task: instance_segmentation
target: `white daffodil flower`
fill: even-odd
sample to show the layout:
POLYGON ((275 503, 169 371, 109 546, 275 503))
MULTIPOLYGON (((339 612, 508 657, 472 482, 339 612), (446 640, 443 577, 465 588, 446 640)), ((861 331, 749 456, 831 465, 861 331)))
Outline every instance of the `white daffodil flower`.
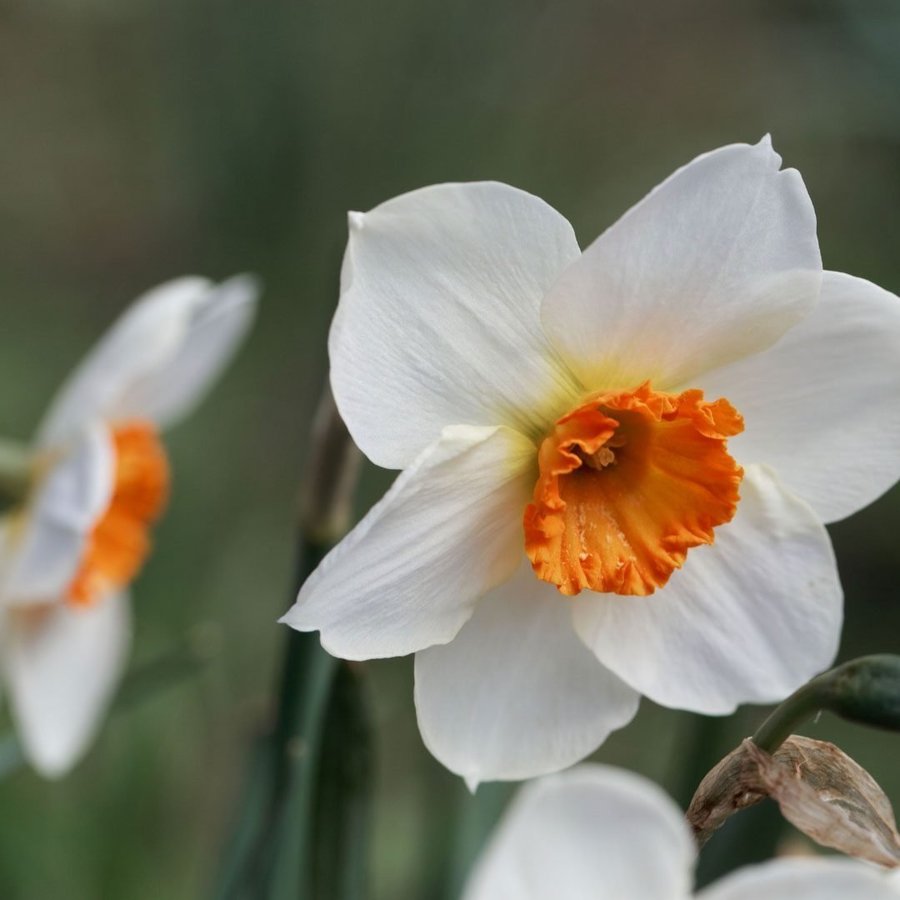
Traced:
POLYGON ((680 810, 658 786, 640 776, 612 767, 587 764, 557 775, 542 778, 521 788, 473 871, 462 900, 686 900, 693 896, 707 900, 895 900, 900 896, 900 886, 877 867, 844 858, 784 858, 743 868, 694 895, 692 889, 696 847, 680 810))
POLYGON ((532 777, 576 763, 634 716, 640 694, 666 706, 713 714, 730 713, 738 703, 778 701, 833 661, 842 623, 842 593, 825 523, 843 518, 874 500, 900 477, 900 300, 865 280, 822 271, 813 209, 799 173, 787 169, 766 138, 756 146, 730 145, 699 157, 666 180, 582 252, 567 221, 539 198, 498 183, 442 184, 399 196, 366 214, 352 213, 340 301, 330 334, 331 382, 338 406, 358 447, 376 464, 404 469, 389 491, 309 578, 284 621, 300 631, 320 630, 323 647, 340 658, 363 659, 415 653, 416 705, 423 740, 438 759, 470 781, 532 777))
POLYGON ((81 756, 96 730, 121 673, 131 641, 128 587, 149 551, 148 530, 166 505, 169 480, 167 459, 158 434, 191 411, 230 360, 252 323, 258 289, 252 279, 238 276, 217 286, 202 278, 183 278, 160 286, 140 298, 119 319, 61 388, 39 430, 31 456, 32 483, 23 503, 4 518, 0 530, 0 662, 17 729, 28 759, 44 776, 62 775, 81 756))

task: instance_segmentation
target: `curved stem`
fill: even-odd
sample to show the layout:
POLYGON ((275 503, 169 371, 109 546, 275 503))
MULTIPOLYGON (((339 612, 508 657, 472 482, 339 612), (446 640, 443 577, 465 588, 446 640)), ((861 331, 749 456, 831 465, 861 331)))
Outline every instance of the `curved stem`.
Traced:
POLYGON ((752 741, 763 750, 772 755, 797 726, 813 716, 825 705, 827 694, 827 683, 821 682, 824 676, 820 676, 799 689, 778 706, 766 719, 752 736, 752 741))
POLYGON ((788 697, 763 723, 751 739, 756 744, 771 755, 793 731, 795 727, 821 710, 827 710, 849 720, 872 726, 900 731, 900 655, 878 654, 858 658, 836 667, 816 677, 788 697))

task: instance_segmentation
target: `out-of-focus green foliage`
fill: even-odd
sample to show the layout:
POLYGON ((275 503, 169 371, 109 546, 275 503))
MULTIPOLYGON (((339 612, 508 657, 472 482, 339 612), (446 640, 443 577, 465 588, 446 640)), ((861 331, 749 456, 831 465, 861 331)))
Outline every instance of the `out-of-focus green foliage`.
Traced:
MULTIPOLYGON (((891 4, 613 0, 456 2, 325 0, 248 3, 244 0, 0 0, 0 434, 26 439, 57 384, 119 310, 144 288, 189 270, 220 277, 242 270, 257 271, 267 285, 259 325, 235 367, 196 416, 169 436, 176 483, 172 506, 156 535, 157 550, 135 588, 138 614, 135 660, 151 658, 199 621, 222 625, 223 649, 206 674, 117 715, 83 764, 62 783, 45 783, 26 770, 0 785, 0 896, 10 899, 190 900, 209 889, 252 738, 267 716, 291 574, 295 492, 313 408, 324 378, 326 329, 335 301, 347 208, 365 209, 404 190, 439 181, 496 178, 538 193, 569 217, 585 244, 671 170, 705 149, 773 132, 776 147, 804 176, 817 208, 824 263, 900 291, 900 257, 895 246, 900 214, 900 12, 891 4)), ((449 896, 508 790, 487 785, 473 804, 461 783, 429 758, 415 730, 409 660, 366 665, 379 753, 373 896, 378 900, 449 896)), ((832 529, 847 593, 847 620, 841 658, 900 648, 900 493, 832 529)), ((610 739, 597 757, 650 774, 685 801, 707 767, 757 726, 764 712, 752 708, 713 724, 645 704, 635 724, 610 739)), ((806 731, 839 742, 900 802, 897 738, 824 717, 806 731)), ((717 836, 706 852, 737 846, 736 859, 766 852, 765 839, 717 836)), ((360 498, 361 510, 380 493, 390 476, 370 470, 360 498)))

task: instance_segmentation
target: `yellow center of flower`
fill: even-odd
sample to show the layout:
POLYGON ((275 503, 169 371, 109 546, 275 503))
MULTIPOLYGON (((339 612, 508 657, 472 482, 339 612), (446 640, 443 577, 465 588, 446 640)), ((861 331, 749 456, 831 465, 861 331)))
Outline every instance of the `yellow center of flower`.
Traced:
POLYGON ((80 568, 68 589, 68 601, 75 605, 89 605, 106 592, 126 585, 135 577, 150 550, 149 527, 162 513, 168 497, 169 473, 166 455, 153 427, 145 422, 130 422, 115 429, 112 436, 115 456, 114 484, 109 506, 90 534, 80 568))
POLYGON ((729 521, 735 513, 743 471, 726 451, 726 439, 743 431, 743 418, 724 398, 708 404, 699 390, 689 390, 676 395, 652 390, 648 381, 633 390, 597 394, 558 420, 539 448, 540 473, 524 517, 526 552, 538 577, 556 585, 564 595, 575 595, 584 589, 628 595, 649 595, 666 583, 674 570, 683 564, 689 548, 713 542, 713 528, 729 521))

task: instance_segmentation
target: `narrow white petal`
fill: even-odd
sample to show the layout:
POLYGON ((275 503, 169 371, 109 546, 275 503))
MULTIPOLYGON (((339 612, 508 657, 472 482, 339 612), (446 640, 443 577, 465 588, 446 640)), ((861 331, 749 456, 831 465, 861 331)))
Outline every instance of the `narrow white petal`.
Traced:
POLYGON ((773 860, 759 865, 745 867, 717 882, 698 895, 698 900, 898 900, 900 889, 893 886, 884 871, 853 860, 833 858, 797 858, 773 860))
POLYGON ((415 664, 415 697, 419 726, 426 746, 448 769, 464 777, 471 786, 481 781, 522 779, 560 770, 582 759, 600 745, 612 731, 625 725, 637 711, 640 696, 602 665, 577 637, 572 624, 571 601, 560 596, 557 590, 534 576, 525 554, 514 577, 484 596, 453 642, 418 652, 415 664))
POLYGON ((766 138, 757 145, 730 145, 700 156, 672 175, 598 238, 562 276, 543 302, 542 316, 547 334, 587 388, 631 387, 650 378, 659 390, 693 379, 700 373, 767 348, 814 306, 819 291, 821 267, 813 208, 800 175, 794 170, 779 171, 781 159, 766 138))
POLYGON ((779 701, 832 662, 837 649, 842 621, 842 593, 830 540, 821 522, 807 505, 784 490, 770 472, 754 465, 745 472, 737 514, 732 522, 717 528, 715 544, 691 549, 683 568, 654 596, 637 597, 582 593, 575 603, 575 624, 580 635, 601 661, 638 691, 665 706, 712 714, 730 713, 739 703, 779 701))
POLYGON ((17 729, 27 758, 46 777, 57 777, 69 770, 84 753, 102 720, 127 658, 131 634, 129 599, 126 595, 111 595, 91 607, 73 608, 63 603, 46 607, 7 611, 4 626, 4 667, 17 729))
POLYGON ((45 446, 56 445, 69 439, 87 423, 97 419, 111 419, 137 415, 122 401, 135 384, 152 376, 176 354, 183 341, 194 313, 210 292, 211 286, 206 279, 186 277, 162 285, 146 293, 127 309, 75 370, 54 399, 39 431, 39 443, 45 446))
POLYGON ((825 272, 819 305, 768 351, 706 375, 699 383, 709 397, 726 396, 745 417, 745 432, 730 442, 730 450, 743 462, 764 462, 774 467, 785 486, 807 501, 826 522, 841 519, 873 501, 900 478, 900 298, 864 280, 839 273, 825 272))
POLYGON ((397 197, 364 214, 350 214, 351 231, 342 274, 342 294, 330 335, 331 382, 337 404, 358 446, 377 464, 391 468, 405 467, 450 424, 491 425, 503 423, 532 436, 580 391, 543 336, 539 310, 542 297, 561 271, 581 253, 569 223, 546 203, 527 193, 498 183, 440 184, 397 197))
POLYGON ((4 563, 0 569, 0 596, 5 604, 45 603, 63 594, 78 570, 91 531, 108 506, 112 492, 115 462, 113 449, 107 429, 96 425, 82 432, 71 447, 59 451, 65 454, 54 462, 37 489, 35 498, 10 522, 4 563))
POLYGON ((254 320, 259 291, 256 281, 248 276, 236 276, 205 292, 192 308, 184 333, 172 355, 140 378, 134 380, 123 392, 117 403, 116 416, 120 418, 143 418, 154 422, 161 428, 169 427, 188 415, 205 396, 233 357, 245 338, 254 320))
POLYGON ((402 655, 451 640, 469 617, 478 598, 511 575, 522 553, 522 516, 534 479, 536 449, 528 439, 508 428, 451 427, 398 477, 388 493, 327 557, 305 583, 295 604, 281 620, 301 631, 320 630, 323 647, 338 657, 357 659, 402 655))
POLYGON ((535 781, 522 788, 498 827, 463 894, 463 900, 685 900, 689 896, 695 853, 693 842, 680 811, 666 794, 651 781, 619 769, 596 765, 582 765, 571 771, 535 781))

